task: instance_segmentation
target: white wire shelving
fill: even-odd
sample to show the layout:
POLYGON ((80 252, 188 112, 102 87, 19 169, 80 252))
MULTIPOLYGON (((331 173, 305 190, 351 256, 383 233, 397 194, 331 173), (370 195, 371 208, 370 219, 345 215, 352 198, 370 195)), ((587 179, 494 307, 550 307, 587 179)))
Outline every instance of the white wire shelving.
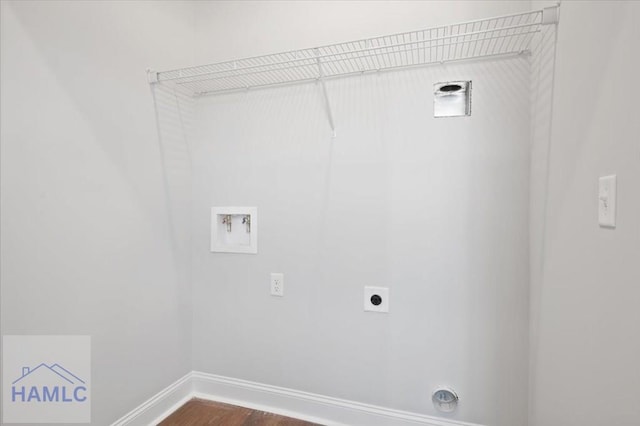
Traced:
POLYGON ((541 31, 541 26, 557 22, 557 7, 545 9, 438 27, 324 46, 229 61, 219 63, 159 72, 150 72, 149 78, 152 83, 173 83, 191 95, 197 96, 278 85, 320 80, 370 72, 487 57, 528 53, 535 34, 541 31))
POLYGON ((282 85, 316 81, 320 82, 330 125, 335 138, 335 127, 324 81, 327 79, 380 71, 481 58, 514 55, 530 52, 536 34, 542 31, 543 26, 558 23, 559 5, 543 9, 420 30, 317 47, 160 72, 148 70, 148 79, 151 84, 172 85, 183 94, 194 97, 282 85))

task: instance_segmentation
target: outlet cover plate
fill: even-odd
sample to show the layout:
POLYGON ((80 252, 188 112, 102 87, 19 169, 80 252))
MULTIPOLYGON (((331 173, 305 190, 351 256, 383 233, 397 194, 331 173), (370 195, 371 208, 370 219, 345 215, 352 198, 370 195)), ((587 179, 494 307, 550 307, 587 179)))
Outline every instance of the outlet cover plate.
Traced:
POLYGON ((367 311, 383 313, 389 313, 389 289, 385 287, 376 287, 366 286, 364 289, 364 310, 367 311), (379 304, 374 304, 374 301, 379 301, 379 304), (374 297, 377 296, 378 298, 374 297))
POLYGON ((284 293, 284 273, 271 273, 270 285, 271 289, 271 295, 276 296, 283 297, 284 293))

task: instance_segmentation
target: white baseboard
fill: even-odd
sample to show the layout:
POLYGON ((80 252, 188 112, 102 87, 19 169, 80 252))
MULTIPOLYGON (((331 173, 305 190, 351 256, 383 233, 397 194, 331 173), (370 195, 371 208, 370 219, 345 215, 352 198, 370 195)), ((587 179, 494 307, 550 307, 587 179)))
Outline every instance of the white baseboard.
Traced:
POLYGON ((222 402, 268 412, 330 426, 407 426, 411 425, 434 426, 481 426, 481 425, 398 410, 274 386, 195 371, 185 376, 150 399, 113 424, 112 426, 140 426, 155 425, 189 399, 198 398, 222 402))
POLYGON ((193 372, 189 372, 184 376, 161 391, 110 425, 113 426, 140 426, 155 425, 189 400, 193 398, 192 379, 193 372))

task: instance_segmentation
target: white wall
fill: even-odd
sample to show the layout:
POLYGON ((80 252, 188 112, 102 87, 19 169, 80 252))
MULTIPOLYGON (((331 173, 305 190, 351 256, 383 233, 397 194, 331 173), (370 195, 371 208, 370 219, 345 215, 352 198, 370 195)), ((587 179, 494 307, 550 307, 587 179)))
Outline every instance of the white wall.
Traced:
POLYGON ((190 294, 184 255, 172 239, 152 99, 145 73, 146 67, 170 68, 192 63, 193 5, 176 2, 2 2, 1 16, 1 139, 2 143, 1 188, 2 334, 89 334, 92 338, 92 369, 93 425, 106 425, 190 370, 190 294))
POLYGON ((640 127, 638 117, 639 86, 635 82, 640 72, 640 2, 578 2, 562 2, 558 39, 553 103, 548 204, 546 214, 542 281, 532 280, 532 323, 531 426, 636 426, 640 418, 640 340, 638 332, 640 321, 640 194, 640 127), (618 215, 616 230, 599 228, 597 221, 597 198, 598 176, 618 174, 618 215))
MULTIPOLYGON (((452 417, 481 424, 510 426, 526 424, 528 341, 528 221, 530 90, 528 60, 519 58, 434 67, 327 82, 339 137, 332 141, 318 85, 308 85, 199 99, 198 133, 193 146, 194 176, 193 262, 194 318, 194 369, 437 416, 429 396, 437 385, 452 385, 461 394, 461 409, 452 417), (209 253, 209 208, 215 205, 257 205, 260 231, 258 256, 209 253), (433 83, 458 78, 473 79, 473 116, 467 119, 432 119, 433 83), (391 314, 383 315, 362 312, 362 294, 365 284, 391 287, 391 314), (269 272, 285 273, 285 297, 275 298, 269 295, 269 272)), ((208 62, 507 13, 529 8, 528 2, 464 3, 240 3, 197 4, 198 62, 208 62)))
POLYGON ((394 1, 330 1, 325 0, 311 1, 218 1, 196 2, 196 61, 201 64, 322 45, 426 28, 530 10, 530 1, 394 1))
MULTIPOLYGON (((533 214, 546 207, 545 223, 532 221, 531 230, 545 229, 541 259, 542 273, 532 269, 531 426, 634 425, 637 421, 640 383, 638 325, 640 234, 640 146, 637 113, 638 85, 628 84, 638 75, 639 5, 633 2, 565 2, 562 7, 553 102, 548 206, 537 181, 529 182, 529 70, 522 59, 439 67, 331 82, 329 88, 339 136, 331 141, 318 87, 310 85, 206 99, 199 110, 200 134, 194 141, 193 268, 186 267, 190 244, 179 187, 185 183, 184 136, 161 116, 159 145, 150 93, 142 70, 149 66, 162 69, 311 46, 530 9, 531 3, 524 2, 153 2, 2 2, 1 43, 1 308, 2 334, 90 334, 93 338, 93 424, 107 424, 192 368, 430 414, 429 394, 435 385, 451 384, 463 397, 457 418, 489 425, 526 425, 527 304, 527 192, 531 184, 533 214), (260 255, 215 255, 208 252, 209 206, 227 204, 257 205, 260 210, 260 255), (465 120, 432 120, 432 82, 457 77, 474 79, 473 117, 465 120), (618 229, 602 230, 596 224, 597 177, 612 172, 619 177, 618 229), (361 291, 365 284, 390 286, 392 311, 388 316, 361 313, 361 291), (287 293, 281 300, 268 296, 268 273, 285 272, 287 293), (193 325, 190 310, 190 269, 193 273, 193 325)), ((545 147, 533 145, 533 179, 544 178, 545 147)), ((544 141, 545 118, 534 116, 533 141, 544 141)))

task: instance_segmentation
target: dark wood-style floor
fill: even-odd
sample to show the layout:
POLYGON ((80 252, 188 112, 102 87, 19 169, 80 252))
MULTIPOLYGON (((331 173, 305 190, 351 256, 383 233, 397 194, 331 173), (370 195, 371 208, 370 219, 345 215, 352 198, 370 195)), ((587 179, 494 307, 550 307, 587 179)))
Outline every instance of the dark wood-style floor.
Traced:
POLYGON ((271 413, 253 410, 246 408, 210 401, 198 399, 192 399, 186 403, 159 424, 159 426, 196 426, 213 425, 236 426, 319 426, 319 425, 296 419, 281 416, 271 413))

